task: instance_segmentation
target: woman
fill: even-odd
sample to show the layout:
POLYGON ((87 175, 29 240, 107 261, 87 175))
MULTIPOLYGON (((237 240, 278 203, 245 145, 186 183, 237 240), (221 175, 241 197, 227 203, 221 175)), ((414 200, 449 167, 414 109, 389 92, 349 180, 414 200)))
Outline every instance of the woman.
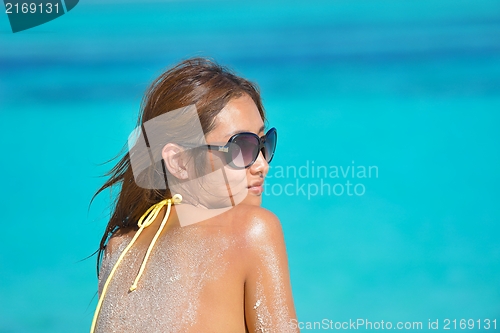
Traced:
POLYGON ((202 58, 193 58, 182 62, 164 73, 152 83, 145 96, 137 128, 129 139, 129 151, 109 173, 110 178, 97 192, 120 185, 114 211, 101 241, 98 262, 102 260, 99 272, 99 302, 90 332, 297 332, 290 325, 296 318, 292 296, 284 241, 280 223, 276 216, 261 207, 263 185, 276 144, 276 129, 264 131, 265 116, 258 88, 251 83, 213 62, 202 58))

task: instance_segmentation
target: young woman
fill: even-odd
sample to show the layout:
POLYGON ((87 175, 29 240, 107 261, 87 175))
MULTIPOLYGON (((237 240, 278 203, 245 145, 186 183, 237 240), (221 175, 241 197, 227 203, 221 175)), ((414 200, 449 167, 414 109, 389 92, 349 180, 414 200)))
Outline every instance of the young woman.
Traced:
POLYGON ((258 87, 212 61, 202 58, 193 58, 182 62, 164 73, 152 83, 145 96, 136 130, 129 139, 129 151, 109 173, 110 178, 96 193, 118 186, 119 190, 113 213, 101 241, 98 259, 99 271, 99 301, 90 332, 212 332, 216 333, 255 332, 298 332, 292 324, 296 318, 291 290, 285 245, 280 222, 275 215, 261 207, 263 184, 277 143, 277 131, 273 128, 265 131, 265 115, 258 87))

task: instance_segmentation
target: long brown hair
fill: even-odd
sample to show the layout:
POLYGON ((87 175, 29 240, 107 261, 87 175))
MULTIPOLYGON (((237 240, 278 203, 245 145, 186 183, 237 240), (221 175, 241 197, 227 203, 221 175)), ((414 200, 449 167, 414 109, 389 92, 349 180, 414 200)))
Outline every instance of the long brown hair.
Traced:
MULTIPOLYGON (((232 99, 247 94, 253 99, 263 120, 265 120, 265 112, 257 85, 235 74, 229 69, 209 59, 196 57, 185 60, 166 71, 153 81, 147 90, 142 101, 137 126, 142 127, 144 123, 167 112, 191 105, 195 105, 204 135, 206 135, 214 129, 216 117, 224 106, 232 99)), ((149 189, 138 186, 134 180, 129 153, 128 150, 115 166, 106 174, 109 178, 94 195, 92 200, 100 193, 107 189, 119 188, 119 193, 113 203, 114 208, 100 243, 97 260, 97 270, 98 276, 100 262, 108 240, 117 230, 124 232, 137 229, 137 221, 151 205, 171 196, 168 184, 165 189, 149 189)))

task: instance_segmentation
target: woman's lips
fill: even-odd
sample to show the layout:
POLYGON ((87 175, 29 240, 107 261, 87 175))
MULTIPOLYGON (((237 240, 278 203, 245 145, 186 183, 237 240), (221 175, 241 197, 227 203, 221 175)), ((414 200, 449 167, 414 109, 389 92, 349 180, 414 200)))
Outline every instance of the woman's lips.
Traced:
POLYGON ((248 187, 248 191, 252 193, 257 195, 261 195, 263 191, 263 186, 261 185, 253 185, 248 187))

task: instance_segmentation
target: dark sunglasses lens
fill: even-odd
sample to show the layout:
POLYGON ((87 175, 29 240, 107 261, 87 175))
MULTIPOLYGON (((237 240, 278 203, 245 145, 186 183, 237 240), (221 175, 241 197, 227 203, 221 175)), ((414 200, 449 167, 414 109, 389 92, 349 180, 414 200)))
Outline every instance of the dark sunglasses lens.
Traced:
POLYGON ((258 141, 257 137, 249 135, 242 134, 234 139, 231 146, 231 156, 233 163, 237 167, 244 168, 252 164, 256 158, 258 154, 258 141))
POLYGON ((277 133, 275 129, 271 129, 266 133, 263 151, 264 156, 267 162, 270 163, 274 155, 275 149, 276 149, 277 137, 277 133))

